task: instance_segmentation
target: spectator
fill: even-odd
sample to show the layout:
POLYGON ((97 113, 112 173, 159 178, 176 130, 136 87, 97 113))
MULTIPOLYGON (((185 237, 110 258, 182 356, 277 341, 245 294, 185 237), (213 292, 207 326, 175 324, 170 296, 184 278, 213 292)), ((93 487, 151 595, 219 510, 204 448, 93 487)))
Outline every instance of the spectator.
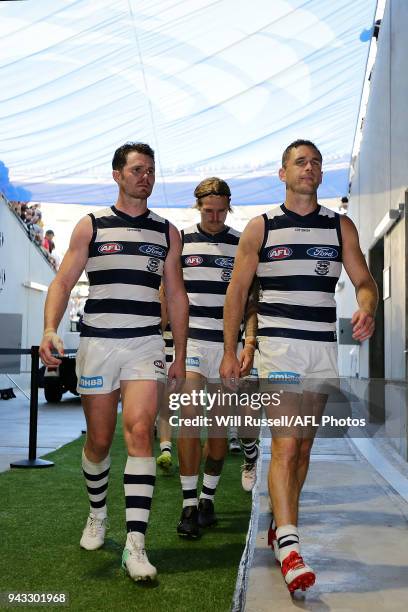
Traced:
POLYGON ((44 237, 42 246, 50 253, 55 249, 55 245, 53 240, 54 238, 54 234, 53 230, 47 230, 44 237))
POLYGON ((36 224, 32 226, 32 227, 34 231, 32 238, 33 241, 40 247, 42 247, 43 239, 43 229, 36 224))
POLYGON ((21 205, 22 203, 18 201, 11 201, 10 204, 13 211, 19 216, 21 216, 21 205))
POLYGON ((27 202, 8 200, 5 197, 4 200, 10 208, 23 223, 27 231, 29 237, 40 249, 53 268, 58 271, 59 263, 59 256, 50 254, 55 250, 55 245, 53 240, 54 236, 53 230, 47 230, 44 237, 44 225, 42 220, 42 216, 39 203, 28 206, 27 202))
POLYGON ((27 203, 23 203, 21 204, 20 213, 20 217, 23 222, 25 222, 25 220, 26 212, 28 208, 27 203))
POLYGON ((42 216, 42 214, 40 208, 40 204, 33 204, 31 208, 32 212, 32 223, 40 227, 43 227, 42 216))
POLYGON ((33 212, 32 208, 27 206, 25 212, 25 216, 24 221, 28 228, 33 223, 32 218, 33 220, 33 212))

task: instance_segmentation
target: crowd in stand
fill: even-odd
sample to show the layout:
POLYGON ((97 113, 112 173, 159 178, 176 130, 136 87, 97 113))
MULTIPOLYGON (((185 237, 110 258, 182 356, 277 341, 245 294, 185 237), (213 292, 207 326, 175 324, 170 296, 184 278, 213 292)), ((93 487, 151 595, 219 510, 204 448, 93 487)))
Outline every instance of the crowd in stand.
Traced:
POLYGON ((55 248, 54 239, 54 234, 53 230, 48 230, 44 232, 44 224, 42 219, 41 204, 37 203, 30 205, 26 202, 14 201, 10 201, 9 206, 20 219, 25 227, 29 237, 40 249, 55 270, 58 268, 58 259, 53 252, 55 248))

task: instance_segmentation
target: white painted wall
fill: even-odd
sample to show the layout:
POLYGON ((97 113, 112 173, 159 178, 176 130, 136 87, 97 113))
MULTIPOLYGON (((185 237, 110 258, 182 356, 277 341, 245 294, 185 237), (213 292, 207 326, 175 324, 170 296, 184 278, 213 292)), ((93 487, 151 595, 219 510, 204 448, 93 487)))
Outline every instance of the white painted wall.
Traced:
MULTIPOLYGON (((354 168, 349 209, 349 215, 356 224, 359 231, 362 250, 366 256, 375 241, 374 230, 390 209, 398 209, 398 205, 404 201, 404 192, 408 185, 408 3, 404 0, 387 0, 379 36, 377 57, 372 73, 370 94, 363 129, 361 148, 354 168)), ((406 220, 402 217, 384 238, 384 267, 391 266, 391 297, 384 301, 384 365, 386 378, 396 380, 406 380, 406 352, 407 301, 405 280, 406 272, 406 220)), ((396 394, 388 384, 385 394, 385 408, 387 424, 397 421, 399 435, 393 437, 391 441, 404 458, 408 459, 407 442, 407 388, 396 394)), ((354 291, 350 281, 346 279, 345 288, 337 295, 339 316, 351 316, 354 291)), ((359 376, 366 378, 369 374, 369 344, 367 340, 358 349, 359 376)), ((349 347, 340 347, 340 371, 343 376, 353 375, 353 363, 349 347)))
MULTIPOLYGON (((21 348, 27 348, 40 342, 43 329, 43 314, 46 292, 25 287, 24 284, 31 281, 48 288, 55 275, 54 271, 45 259, 37 247, 30 241, 24 228, 0 194, 0 230, 2 234, 2 240, 0 240, 0 272, 4 271, 5 282, 0 285, 0 313, 21 313, 23 317, 21 348)), ((60 325, 63 334, 68 329, 69 321, 66 315, 60 325)), ((22 362, 22 369, 28 369, 25 359, 22 362)))
MULTIPOLYGON (((408 2, 404 0, 387 1, 380 31, 376 62, 372 73, 370 93, 364 125, 360 152, 354 170, 349 208, 349 215, 357 225, 363 252, 366 256, 374 239, 374 230, 389 209, 398 208, 398 204, 404 201, 404 192, 408 185, 408 40, 406 33, 408 28, 408 2)), ((386 335, 389 339, 389 350, 401 350, 398 345, 405 334, 405 319, 401 328, 401 321, 386 315, 386 335)), ((347 279, 345 288, 338 296, 339 316, 350 316, 353 291, 347 279)), ((368 376, 368 342, 360 346, 360 375, 368 376)), ((390 299, 395 301, 391 308, 387 303, 386 310, 393 311, 400 309, 405 313, 405 292, 398 291, 390 299)), ((340 363, 342 374, 347 375, 350 369, 350 359, 342 352, 340 363)), ((389 369, 388 374, 394 377, 405 377, 405 368, 398 367, 389 369)), ((401 248, 391 252, 387 253, 391 263, 394 257, 401 257, 401 248)), ((386 249, 392 244, 392 240, 385 239, 386 249)), ((399 283, 405 284, 402 275, 399 283)), ((393 360, 401 365, 401 360, 393 360)), ((391 363, 391 355, 388 359, 391 363)))

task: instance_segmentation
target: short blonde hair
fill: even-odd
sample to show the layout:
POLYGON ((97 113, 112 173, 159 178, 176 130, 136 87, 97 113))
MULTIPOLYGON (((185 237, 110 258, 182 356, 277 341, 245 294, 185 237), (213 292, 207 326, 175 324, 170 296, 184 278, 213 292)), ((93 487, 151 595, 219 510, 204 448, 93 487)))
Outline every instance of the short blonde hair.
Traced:
POLYGON ((202 205, 201 199, 205 197, 210 195, 223 196, 228 198, 228 211, 232 213, 232 209, 230 204, 231 196, 231 192, 229 186, 227 182, 217 177, 209 177, 200 182, 197 186, 194 191, 194 195, 197 201, 194 208, 200 209, 202 205))

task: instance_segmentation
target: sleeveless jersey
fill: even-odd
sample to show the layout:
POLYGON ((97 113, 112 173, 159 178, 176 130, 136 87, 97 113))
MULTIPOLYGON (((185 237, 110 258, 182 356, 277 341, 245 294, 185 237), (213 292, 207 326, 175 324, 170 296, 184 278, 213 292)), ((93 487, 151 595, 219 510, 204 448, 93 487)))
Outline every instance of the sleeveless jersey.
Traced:
POLYGON ((281 205, 264 214, 265 228, 264 240, 260 251, 257 272, 260 284, 260 295, 258 313, 258 335, 328 342, 336 342, 336 305, 334 297, 335 287, 342 269, 342 245, 339 214, 319 205, 316 210, 305 216, 300 216, 281 205))
POLYGON ((131 217, 113 206, 90 214, 93 226, 93 234, 89 247, 89 256, 85 269, 89 282, 89 296, 85 304, 81 335, 87 337, 128 338, 160 334, 160 323, 161 319, 159 289, 165 261, 170 245, 169 236, 169 222, 147 209, 145 213, 136 217, 131 217))
POLYGON ((181 231, 183 244, 182 257, 182 264, 184 281, 189 301, 189 338, 214 342, 223 342, 223 309, 226 293, 231 276, 240 233, 227 226, 224 230, 213 236, 202 231, 199 223, 181 231))

